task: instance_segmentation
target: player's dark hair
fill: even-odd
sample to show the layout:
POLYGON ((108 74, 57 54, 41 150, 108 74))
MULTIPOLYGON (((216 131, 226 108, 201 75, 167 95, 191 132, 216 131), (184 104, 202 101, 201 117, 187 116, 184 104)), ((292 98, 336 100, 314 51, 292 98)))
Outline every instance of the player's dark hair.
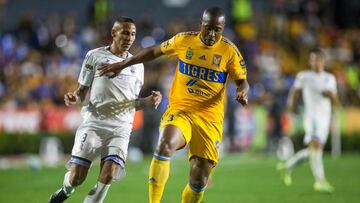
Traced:
POLYGON ((319 48, 314 48, 310 50, 310 54, 313 53, 324 58, 325 58, 325 53, 319 48))
POLYGON ((213 6, 215 7, 210 7, 206 9, 205 10, 203 15, 207 14, 208 15, 212 17, 213 18, 225 17, 225 13, 223 9, 219 7, 213 6))
POLYGON ((132 18, 125 16, 121 16, 117 18, 116 21, 117 22, 121 24, 122 23, 131 23, 135 24, 135 22, 132 18))

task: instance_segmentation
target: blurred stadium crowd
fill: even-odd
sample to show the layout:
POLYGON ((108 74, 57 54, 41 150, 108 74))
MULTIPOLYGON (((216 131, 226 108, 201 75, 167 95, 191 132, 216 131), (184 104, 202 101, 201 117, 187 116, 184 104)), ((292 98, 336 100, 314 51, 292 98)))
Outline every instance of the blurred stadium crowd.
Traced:
MULTIPOLYGON (((227 9, 229 16, 224 34, 238 46, 245 59, 248 69, 248 79, 251 86, 250 97, 250 103, 264 105, 270 115, 280 122, 286 103, 287 94, 297 72, 307 68, 308 50, 316 46, 323 48, 329 59, 327 65, 328 70, 336 75, 341 102, 346 106, 360 106, 360 98, 359 74, 360 66, 360 30, 359 25, 351 25, 344 28, 335 23, 332 11, 328 9, 327 1, 305 0, 290 1, 280 0, 266 1, 262 3, 245 0, 233 0, 227 9)), ((63 106, 63 95, 68 91, 75 90, 82 61, 87 51, 96 47, 109 45, 111 40, 110 31, 114 17, 99 13, 90 12, 91 20, 85 24, 77 23, 77 16, 73 13, 56 13, 40 18, 33 13, 25 13, 14 27, 8 30, 1 30, 0 41, 0 105, 2 109, 39 109, 45 106, 63 106)), ((161 27, 155 24, 150 15, 142 18, 135 18, 137 27, 137 38, 132 50, 133 54, 143 47, 159 43, 182 31, 198 30, 198 19, 187 21, 175 18, 169 20, 167 27, 161 27)), ((166 104, 166 98, 176 63, 176 59, 168 60, 161 59, 155 62, 146 64, 145 86, 142 94, 147 95, 151 89, 160 89, 164 95, 163 110, 166 104)), ((157 125, 162 112, 144 111, 148 120, 144 127, 157 125)), ((228 89, 228 110, 232 111, 239 105, 234 102, 235 85, 229 84, 228 89)), ((233 115, 229 115, 227 119, 231 121, 235 119, 233 115)))

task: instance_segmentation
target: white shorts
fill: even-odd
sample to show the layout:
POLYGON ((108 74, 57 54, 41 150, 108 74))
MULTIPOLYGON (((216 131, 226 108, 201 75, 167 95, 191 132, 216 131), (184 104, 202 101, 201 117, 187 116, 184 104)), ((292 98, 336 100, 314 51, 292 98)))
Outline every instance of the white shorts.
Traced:
POLYGON ((326 142, 328 137, 330 124, 331 117, 323 115, 323 117, 317 118, 305 117, 304 120, 304 127, 305 131, 304 144, 308 145, 312 140, 318 140, 323 146, 326 142))
POLYGON ((74 145, 72 151, 72 156, 68 163, 68 168, 73 163, 85 166, 90 167, 93 161, 99 156, 101 157, 101 161, 111 160, 120 165, 124 169, 126 160, 130 135, 132 129, 132 125, 120 125, 115 127, 110 125, 111 126, 98 125, 92 122, 88 122, 80 125, 77 131, 75 136, 74 145))

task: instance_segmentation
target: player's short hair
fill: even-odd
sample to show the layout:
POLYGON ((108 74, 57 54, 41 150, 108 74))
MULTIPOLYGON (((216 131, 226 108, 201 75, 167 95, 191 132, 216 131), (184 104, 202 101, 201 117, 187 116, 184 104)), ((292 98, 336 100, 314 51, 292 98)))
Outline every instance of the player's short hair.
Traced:
POLYGON ((315 47, 317 48, 314 48, 310 50, 310 54, 313 53, 323 58, 325 58, 326 55, 325 54, 323 50, 319 48, 315 47))
POLYGON ((121 16, 116 19, 114 24, 119 23, 117 24, 126 23, 131 23, 135 24, 135 22, 132 18, 125 16, 121 16))
POLYGON ((219 7, 213 6, 215 7, 212 7, 206 8, 203 14, 203 16, 205 15, 209 15, 214 18, 225 17, 225 13, 223 9, 219 7))

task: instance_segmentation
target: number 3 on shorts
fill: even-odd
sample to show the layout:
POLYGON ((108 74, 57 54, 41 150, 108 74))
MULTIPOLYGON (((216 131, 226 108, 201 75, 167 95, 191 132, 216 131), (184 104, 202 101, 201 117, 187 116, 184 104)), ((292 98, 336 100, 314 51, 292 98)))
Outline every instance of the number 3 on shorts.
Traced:
POLYGON ((167 122, 173 121, 174 117, 174 114, 169 114, 167 122))

